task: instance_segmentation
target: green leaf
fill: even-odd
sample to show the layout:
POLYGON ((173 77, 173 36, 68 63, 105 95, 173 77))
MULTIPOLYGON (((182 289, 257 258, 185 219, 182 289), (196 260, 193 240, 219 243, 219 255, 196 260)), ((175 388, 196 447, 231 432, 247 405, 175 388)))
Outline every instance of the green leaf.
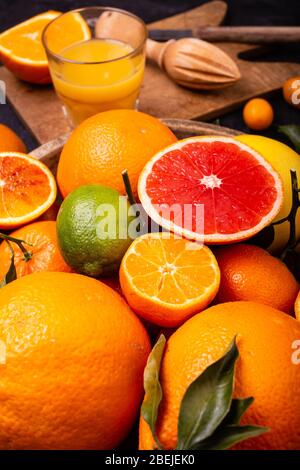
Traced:
POLYGON ((268 428, 263 428, 265 427, 247 425, 247 426, 232 425, 228 425, 220 428, 210 437, 193 446, 191 450, 223 450, 227 449, 240 442, 249 438, 256 437, 268 431, 268 428))
POLYGON ((6 241, 11 251, 11 261, 10 266, 6 274, 0 283, 0 288, 4 287, 4 286, 13 281, 17 279, 16 268, 15 269, 14 258, 14 252, 9 242, 7 241, 6 241))
POLYGON ((299 153, 300 153, 300 125, 282 125, 278 127, 278 131, 282 133, 287 136, 294 146, 295 150, 299 153))
POLYGON ((144 381, 145 397, 141 409, 142 416, 149 426, 152 432, 154 438, 160 449, 161 445, 158 440, 156 434, 156 425, 158 414, 159 406, 161 402, 163 394, 159 378, 161 363, 166 342, 165 336, 161 335, 152 350, 148 358, 147 364, 144 371, 144 381))
POLYGON ((247 397, 249 398, 239 399, 232 399, 230 410, 222 423, 222 425, 238 425, 243 415, 250 406, 253 403, 254 399, 253 397, 247 397))
POLYGON ((192 448, 197 443, 211 436, 224 419, 231 407, 234 375, 234 369, 235 363, 238 357, 238 350, 234 338, 226 354, 220 359, 206 368, 202 374, 189 386, 182 400, 179 414, 178 427, 178 437, 177 450, 187 450, 192 448))

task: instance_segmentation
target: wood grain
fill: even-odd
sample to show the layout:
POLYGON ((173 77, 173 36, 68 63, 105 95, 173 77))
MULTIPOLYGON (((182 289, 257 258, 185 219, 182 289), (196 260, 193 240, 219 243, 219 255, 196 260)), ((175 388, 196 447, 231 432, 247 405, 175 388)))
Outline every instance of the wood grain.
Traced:
MULTIPOLYGON (((242 74, 242 79, 231 87, 224 90, 206 91, 192 91, 175 84, 155 65, 149 63, 146 68, 145 78, 140 97, 140 110, 162 118, 171 118, 205 120, 217 117, 239 106, 252 97, 268 94, 280 88, 285 79, 291 76, 299 74, 299 64, 282 63, 246 62, 237 58, 239 53, 253 49, 253 45, 225 43, 217 44, 237 62, 242 74)), ((37 87, 20 82, 5 69, 0 68, 0 79, 5 81, 9 100, 21 118, 40 143, 45 143, 71 130, 64 116, 59 102, 51 87, 37 87)), ((215 26, 221 23, 226 12, 226 3, 217 0, 206 4, 182 14, 150 24, 149 28, 169 29, 178 28, 192 28, 204 26, 215 26)))

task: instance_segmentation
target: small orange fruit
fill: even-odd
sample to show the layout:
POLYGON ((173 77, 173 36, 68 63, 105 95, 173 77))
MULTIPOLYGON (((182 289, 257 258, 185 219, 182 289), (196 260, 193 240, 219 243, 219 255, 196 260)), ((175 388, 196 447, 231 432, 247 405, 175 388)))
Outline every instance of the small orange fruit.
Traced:
POLYGON ((166 327, 174 327, 179 325, 192 315, 204 309, 213 299, 218 291, 220 280, 220 272, 215 258, 210 249, 195 242, 190 242, 185 239, 177 239, 166 233, 150 233, 138 238, 131 244, 122 261, 120 271, 120 282, 123 294, 132 309, 149 322, 166 327))
MULTIPOLYGON (((12 233, 11 236, 24 241, 24 248, 28 251, 30 258, 25 260, 24 254, 16 244, 11 243, 14 253, 14 262, 17 274, 17 278, 36 272, 43 271, 52 271, 71 272, 71 268, 66 264, 61 255, 57 244, 56 225, 55 221, 44 221, 30 224, 12 233)), ((2 242, 0 246, 0 280, 4 277, 9 268, 11 260, 11 251, 7 243, 2 242)))
POLYGON ((263 130, 268 128, 272 123, 274 118, 274 114, 273 109, 269 102, 267 100, 260 98, 256 98, 248 101, 245 106, 243 110, 243 118, 245 123, 250 129, 257 130, 263 130))
POLYGON ((93 116, 85 121, 75 129, 65 146, 61 155, 58 167, 57 178, 60 189, 65 198, 73 189, 86 184, 97 183, 111 187, 124 194, 125 191, 121 173, 127 168, 133 191, 136 195, 138 177, 146 162, 158 151, 177 140, 174 134, 163 124, 157 119, 149 115, 132 110, 112 110, 93 116))
MULTIPOLYGON (((236 364, 234 398, 254 396, 254 401, 243 417, 242 424, 265 425, 270 431, 258 437, 249 439, 237 445, 237 449, 279 450, 295 450, 300 448, 300 396, 298 392, 300 385, 300 367, 292 362, 293 343, 300 338, 300 322, 285 314, 268 306, 252 302, 233 302, 214 306, 190 319, 169 338, 163 357, 160 378, 163 394, 163 399, 160 406, 157 427, 157 435, 165 449, 175 449, 177 440, 177 426, 180 403, 188 387, 208 366, 222 357, 233 338, 237 334, 237 344, 240 356, 236 364)), ((140 429, 140 450, 151 450, 155 447, 151 432, 145 421, 141 418, 140 429)))
POLYGON ((0 229, 12 229, 30 222, 36 219, 48 209, 55 201, 57 192, 55 179, 50 170, 41 162, 28 155, 16 152, 2 152, 0 155, 0 188, 1 192, 0 209, 0 229))
POLYGON ((0 449, 21 450, 70 450, 77 449, 92 450, 113 449, 126 437, 136 417, 142 396, 143 371, 150 349, 149 338, 142 324, 119 295, 99 281, 78 274, 46 272, 29 275, 12 282, 0 290, 0 387, 1 391, 0 410, 0 449))
POLYGON ((300 76, 296 76, 288 79, 284 82, 283 89, 283 95, 286 102, 291 105, 297 108, 300 108, 300 76))
POLYGON ((23 141, 19 138, 15 132, 4 124, 0 124, 0 152, 17 152, 26 153, 27 150, 25 145, 23 141))
POLYGON ((0 34, 0 59, 7 68, 20 79, 31 83, 42 84, 46 84, 51 82, 46 54, 41 39, 44 28, 55 18, 61 14, 55 11, 49 11, 38 15, 0 34))
POLYGON ((283 262, 269 254, 267 251, 259 247, 245 244, 231 245, 233 246, 215 247, 214 252, 217 259, 221 273, 221 280, 220 287, 217 297, 217 302, 224 302, 244 300, 260 302, 287 313, 292 313, 296 297, 299 290, 299 284, 283 262))

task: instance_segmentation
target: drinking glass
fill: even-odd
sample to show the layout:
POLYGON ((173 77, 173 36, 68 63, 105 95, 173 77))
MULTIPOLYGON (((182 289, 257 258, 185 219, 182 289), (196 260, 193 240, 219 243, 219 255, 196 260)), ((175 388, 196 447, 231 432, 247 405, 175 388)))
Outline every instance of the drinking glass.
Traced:
POLYGON ((43 34, 43 42, 48 58, 50 71, 55 89, 71 122, 75 126, 87 118, 100 112, 113 109, 133 109, 137 107, 138 99, 143 78, 145 65, 145 46, 147 38, 147 28, 143 21, 136 16, 126 11, 114 8, 95 7, 74 10, 61 15, 52 21, 46 28, 43 34))

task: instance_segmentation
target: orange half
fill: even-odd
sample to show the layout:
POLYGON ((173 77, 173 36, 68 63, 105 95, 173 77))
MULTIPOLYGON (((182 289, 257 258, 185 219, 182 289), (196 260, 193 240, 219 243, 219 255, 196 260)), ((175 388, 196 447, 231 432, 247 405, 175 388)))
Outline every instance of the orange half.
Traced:
POLYGON ((50 170, 44 164, 30 156, 20 153, 8 152, 0 153, 0 229, 11 229, 22 225, 35 219, 45 212, 55 201, 57 192, 55 179, 50 170))
POLYGON ((51 83, 46 53, 42 44, 42 34, 45 28, 50 22, 62 13, 54 11, 49 11, 38 15, 4 32, 0 36, 0 59, 7 68, 20 79, 33 83, 42 84, 51 83))
POLYGON ((220 282, 220 271, 216 260, 210 249, 196 242, 191 242, 182 238, 177 238, 169 233, 151 233, 140 237, 134 241, 123 258, 120 270, 120 279, 121 287, 127 301, 133 310, 148 321, 166 327, 174 327, 179 325, 192 315, 204 309, 214 298, 218 290, 220 282))
MULTIPOLYGON (((32 18, 0 34, 0 59, 7 68, 20 79, 31 83, 42 84, 46 84, 51 82, 47 57, 42 41, 42 35, 47 25, 62 14, 56 11, 48 11, 32 18)), ((90 38, 90 31, 88 26, 79 14, 75 13, 74 15, 66 16, 64 22, 60 22, 60 26, 63 30, 63 34, 56 35, 54 27, 52 36, 50 38, 53 43, 54 48, 54 52, 58 52, 58 47, 62 48, 77 41, 83 41, 90 38)))

